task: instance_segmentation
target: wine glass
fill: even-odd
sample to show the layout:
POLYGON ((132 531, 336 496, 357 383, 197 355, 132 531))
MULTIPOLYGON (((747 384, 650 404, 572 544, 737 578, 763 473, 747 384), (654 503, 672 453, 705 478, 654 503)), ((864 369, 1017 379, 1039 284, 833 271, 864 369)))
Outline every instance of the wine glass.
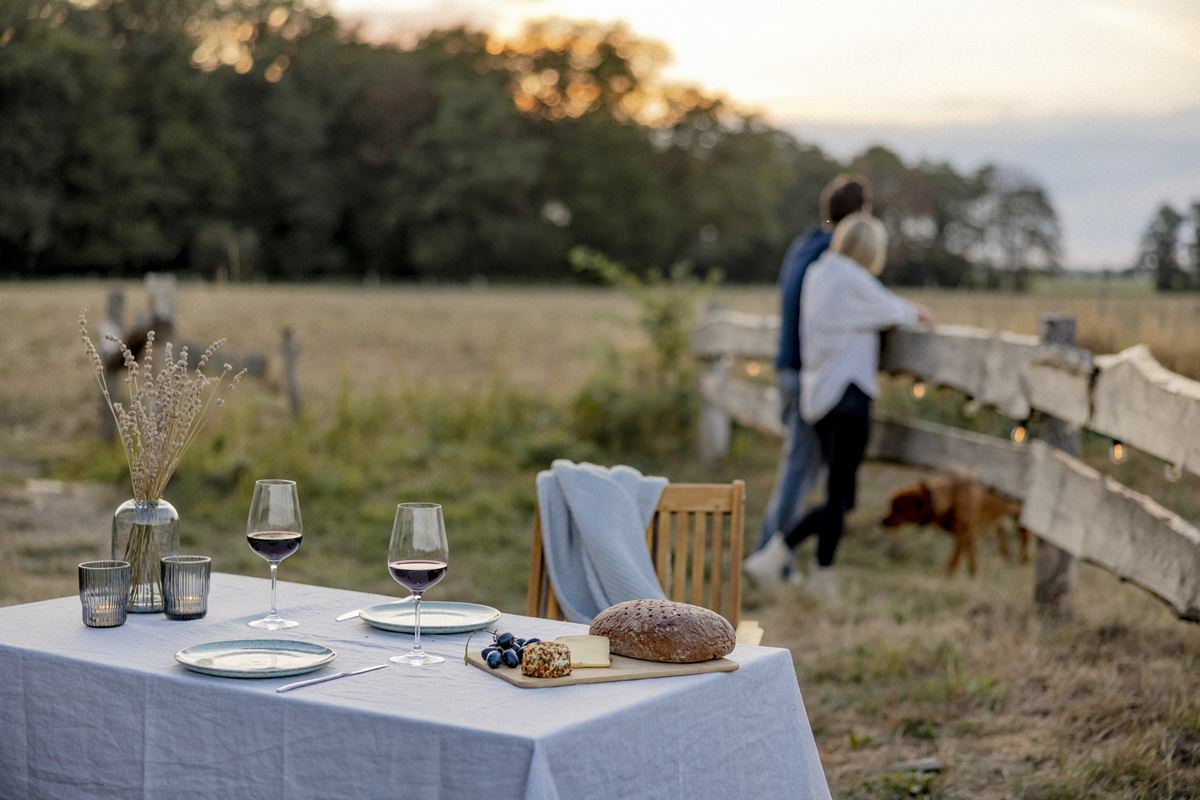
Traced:
POLYGON ((256 481, 247 523, 247 541, 252 550, 269 563, 271 575, 271 612, 265 617, 248 623, 251 627, 273 630, 295 627, 300 623, 279 617, 276 608, 276 583, 277 569, 280 562, 297 551, 301 544, 303 530, 296 484, 292 480, 267 479, 256 481))
POLYGON ((398 505, 388 551, 388 568, 393 579, 411 592, 414 598, 415 621, 413 650, 405 654, 391 657, 392 662, 420 666, 441 663, 445 658, 423 652, 420 642, 420 607, 424 591, 438 583, 445 576, 448 565, 448 547, 441 505, 429 503, 403 503, 398 505))

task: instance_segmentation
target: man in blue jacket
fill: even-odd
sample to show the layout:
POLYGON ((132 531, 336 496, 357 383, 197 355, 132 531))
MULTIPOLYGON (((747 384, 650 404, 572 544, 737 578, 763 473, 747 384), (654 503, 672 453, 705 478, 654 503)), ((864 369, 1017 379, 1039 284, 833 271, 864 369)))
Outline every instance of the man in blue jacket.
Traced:
MULTIPOLYGON (((833 229, 844 217, 861 210, 870 211, 870 190, 866 180, 858 176, 840 175, 822 189, 820 198, 821 228, 795 238, 785 255, 779 279, 781 301, 779 342, 775 364, 781 407, 781 416, 786 432, 773 491, 764 514, 760 537, 756 550, 763 548, 775 532, 788 530, 800 517, 805 499, 816 481, 820 467, 820 449, 815 430, 802 419, 799 410, 801 357, 800 328, 801 291, 806 270, 829 247, 833 229)), ((752 556, 746 560, 745 572, 761 583, 770 584, 784 577, 766 573, 754 567, 759 561, 752 556)))

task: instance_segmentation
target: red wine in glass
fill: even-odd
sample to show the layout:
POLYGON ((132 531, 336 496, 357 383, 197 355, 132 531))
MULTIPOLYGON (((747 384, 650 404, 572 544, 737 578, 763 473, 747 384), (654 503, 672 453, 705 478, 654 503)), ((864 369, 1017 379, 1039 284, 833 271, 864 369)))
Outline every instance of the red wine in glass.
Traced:
POLYGON ((438 583, 445 576, 447 569, 447 563, 443 561, 429 560, 398 560, 389 563, 389 571, 394 580, 405 587, 414 594, 420 594, 438 583))
POLYGON ((268 630, 276 630, 294 627, 299 623, 279 617, 276 604, 277 569, 280 563, 301 547, 303 527, 295 481, 280 479, 264 479, 256 481, 246 528, 247 543, 254 552, 269 563, 271 578, 271 610, 266 617, 247 623, 252 627, 268 630))
POLYGON ((273 563, 278 563, 295 553, 299 548, 302 542, 302 533, 290 531, 261 531, 247 534, 247 541, 252 550, 267 561, 273 563))
POLYGON ((391 657, 389 661, 414 666, 425 666, 444 662, 444 657, 425 652, 421 647, 421 606, 423 593, 443 579, 447 570, 449 552, 441 506, 433 503, 402 503, 397 506, 396 516, 389 545, 387 561, 389 572, 395 581, 409 589, 413 596, 414 630, 414 643, 411 652, 391 657))

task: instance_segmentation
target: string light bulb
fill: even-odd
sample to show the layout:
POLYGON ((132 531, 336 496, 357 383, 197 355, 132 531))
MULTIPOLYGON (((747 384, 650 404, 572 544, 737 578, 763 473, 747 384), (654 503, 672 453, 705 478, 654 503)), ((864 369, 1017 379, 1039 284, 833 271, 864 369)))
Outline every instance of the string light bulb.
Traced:
POLYGON ((751 361, 746 364, 745 369, 746 374, 751 377, 757 377, 761 372, 761 364, 756 361, 751 361))
POLYGON ((970 418, 974 418, 978 413, 980 409, 980 404, 973 398, 969 398, 964 405, 962 410, 965 417, 970 418))
POLYGON ((926 384, 922 381, 918 380, 913 383, 912 388, 912 395, 915 399, 919 400, 924 398, 926 394, 926 384))
POLYGON ((1179 481, 1182 476, 1182 470, 1179 464, 1167 464, 1164 470, 1164 477, 1168 482, 1173 483, 1179 481))
POLYGON ((1108 455, 1110 461, 1114 464, 1119 465, 1125 463, 1128 457, 1127 449, 1121 441, 1114 439, 1111 444, 1108 455))
POLYGON ((1020 445, 1024 443, 1028 437, 1028 419, 1017 424, 1010 432, 1010 438, 1013 443, 1020 445))

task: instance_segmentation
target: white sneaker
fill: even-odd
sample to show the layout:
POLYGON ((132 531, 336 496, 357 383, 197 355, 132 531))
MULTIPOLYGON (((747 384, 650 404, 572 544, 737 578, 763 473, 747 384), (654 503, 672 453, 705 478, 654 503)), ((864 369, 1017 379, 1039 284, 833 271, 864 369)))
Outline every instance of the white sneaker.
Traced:
POLYGON ((839 581, 833 567, 824 567, 818 566, 810 573, 809 583, 814 593, 823 600, 830 601, 838 601, 842 595, 839 581))
POLYGON ((786 543, 781 534, 775 533, 763 548, 751 554, 743 561, 742 571, 761 586, 769 586, 781 583, 784 577, 784 569, 791 561, 793 557, 793 552, 786 543))

